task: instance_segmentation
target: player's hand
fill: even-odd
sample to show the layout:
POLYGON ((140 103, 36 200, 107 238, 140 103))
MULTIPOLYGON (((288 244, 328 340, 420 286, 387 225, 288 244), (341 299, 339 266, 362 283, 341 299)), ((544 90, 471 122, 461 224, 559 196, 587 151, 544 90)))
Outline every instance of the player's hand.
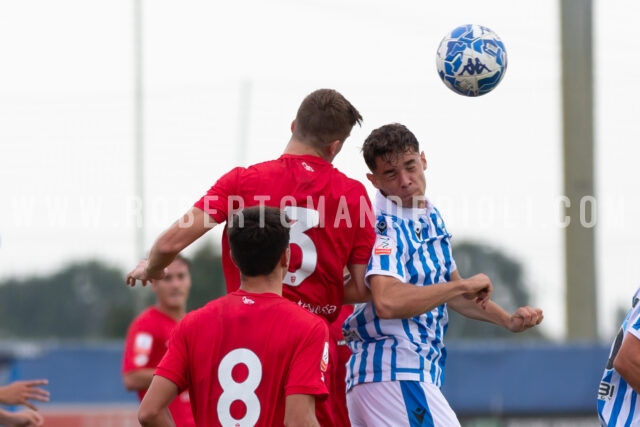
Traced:
POLYGON ((518 308, 512 315, 511 314, 507 327, 511 332, 520 332, 533 327, 541 323, 544 317, 542 309, 537 308, 533 308, 527 306, 518 308))
POLYGON ((475 303, 485 309, 490 299, 493 289, 491 281, 487 275, 483 274, 477 274, 465 280, 466 289, 462 296, 468 300, 474 300, 475 303))
POLYGON ((32 410, 26 410, 18 412, 12 414, 11 418, 7 424, 8 427, 31 427, 42 426, 44 423, 44 418, 39 412, 32 410))
POLYGON ((155 280, 162 279, 165 275, 167 270, 165 268, 157 273, 150 273, 148 269, 148 261, 144 259, 130 272, 126 275, 126 281, 127 285, 131 286, 135 286, 136 280, 140 280, 143 286, 146 286, 147 282, 153 279, 155 280))
POLYGON ((47 379, 38 379, 36 380, 25 380, 15 381, 6 386, 0 388, 0 402, 7 405, 24 405, 35 411, 37 408, 29 401, 32 400, 44 402, 48 402, 50 393, 47 391, 37 386, 49 384, 47 379))

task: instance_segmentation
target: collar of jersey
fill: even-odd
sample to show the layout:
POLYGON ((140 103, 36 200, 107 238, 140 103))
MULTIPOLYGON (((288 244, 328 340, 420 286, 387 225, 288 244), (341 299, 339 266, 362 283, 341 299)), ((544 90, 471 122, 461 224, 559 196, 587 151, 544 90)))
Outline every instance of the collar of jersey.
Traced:
POLYGON ((375 197, 375 208, 376 214, 387 214, 406 219, 414 220, 423 215, 427 215, 433 210, 433 206, 429 199, 426 199, 427 206, 424 208, 406 208, 398 205, 392 200, 386 197, 378 190, 375 197))

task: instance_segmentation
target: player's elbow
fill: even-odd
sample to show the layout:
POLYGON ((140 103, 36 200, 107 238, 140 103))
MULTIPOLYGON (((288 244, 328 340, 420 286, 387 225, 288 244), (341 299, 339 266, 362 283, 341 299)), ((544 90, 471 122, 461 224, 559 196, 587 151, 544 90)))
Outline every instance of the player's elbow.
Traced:
POLYGON ((137 414, 139 423, 143 426, 153 426, 156 421, 161 417, 162 413, 162 408, 154 407, 147 405, 141 405, 138 410, 137 414))
POLYGON ((614 360, 613 367, 627 383, 634 383, 630 380, 635 376, 637 376, 637 365, 634 365, 628 358, 623 355, 619 354, 614 360))
POLYGON ((396 318, 397 316, 395 304, 389 298, 379 297, 374 297, 373 302, 374 300, 374 306, 377 314, 379 318, 384 319, 389 319, 396 318))

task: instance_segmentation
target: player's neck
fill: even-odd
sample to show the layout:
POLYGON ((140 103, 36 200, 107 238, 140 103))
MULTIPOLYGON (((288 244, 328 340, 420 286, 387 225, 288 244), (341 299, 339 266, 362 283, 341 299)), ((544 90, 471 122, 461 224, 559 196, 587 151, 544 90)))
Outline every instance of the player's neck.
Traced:
POLYGON ((295 155, 310 155, 322 158, 331 164, 332 159, 327 157, 327 155, 316 148, 300 141, 294 138, 291 138, 284 151, 284 154, 295 155))
POLYGON ((251 277, 242 276, 241 279, 240 289, 246 292, 253 293, 273 293, 282 296, 282 274, 274 272, 268 275, 251 277))
POLYGON ((181 320, 185 315, 186 313, 186 308, 181 307, 177 308, 169 307, 158 304, 157 303, 156 308, 163 313, 177 321, 181 320))

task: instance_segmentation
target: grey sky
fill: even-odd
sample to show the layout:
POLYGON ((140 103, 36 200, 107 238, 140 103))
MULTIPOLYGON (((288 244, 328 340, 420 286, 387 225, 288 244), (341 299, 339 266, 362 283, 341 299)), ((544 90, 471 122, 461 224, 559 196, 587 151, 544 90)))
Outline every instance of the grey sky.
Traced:
MULTIPOLYGON (((366 170, 358 149, 370 130, 388 122, 403 122, 418 136, 428 160, 428 196, 437 203, 455 239, 474 239, 498 248, 523 262, 535 304, 545 309, 544 330, 558 339, 564 335, 564 291, 561 164, 560 65, 557 1, 517 2, 506 0, 444 2, 360 0, 345 1, 253 0, 231 2, 207 1, 144 1, 144 46, 146 171, 147 245, 209 188, 221 174, 235 164, 249 164, 279 155, 289 137, 289 126, 300 100, 318 87, 334 87, 350 99, 364 115, 363 127, 353 132, 335 166, 364 183, 366 170), (504 40, 509 56, 509 69, 495 92, 475 99, 458 96, 442 85, 435 71, 435 51, 442 36, 457 25, 476 22, 492 29, 504 40), (247 81, 251 86, 251 108, 246 118, 247 152, 238 153, 240 87, 247 81)), ((32 1, 0 3, 0 142, 0 278, 52 272, 71 260, 99 257, 125 270, 135 265, 133 198, 133 8, 130 1, 32 1)), ((613 335, 616 307, 628 305, 640 268, 636 255, 640 231, 640 201, 635 185, 639 182, 633 126, 640 112, 635 78, 640 74, 633 30, 640 3, 633 0, 595 1, 596 146, 598 266, 601 335, 613 335)), ((218 230, 205 238, 218 241, 218 230)))

